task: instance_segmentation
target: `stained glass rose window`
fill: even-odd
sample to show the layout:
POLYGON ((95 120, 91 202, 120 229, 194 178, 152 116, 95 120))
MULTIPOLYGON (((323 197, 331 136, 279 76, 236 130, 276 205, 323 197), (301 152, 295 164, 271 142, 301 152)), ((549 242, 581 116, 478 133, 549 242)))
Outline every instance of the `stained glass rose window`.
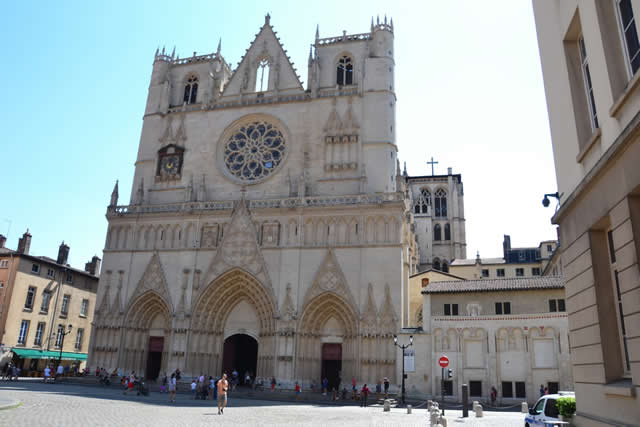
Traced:
POLYGON ((244 181, 253 181, 265 178, 274 172, 285 156, 285 139, 282 132, 274 125, 266 121, 261 120, 245 124, 231 134, 224 145, 223 154, 224 162, 229 172, 235 177, 244 181))

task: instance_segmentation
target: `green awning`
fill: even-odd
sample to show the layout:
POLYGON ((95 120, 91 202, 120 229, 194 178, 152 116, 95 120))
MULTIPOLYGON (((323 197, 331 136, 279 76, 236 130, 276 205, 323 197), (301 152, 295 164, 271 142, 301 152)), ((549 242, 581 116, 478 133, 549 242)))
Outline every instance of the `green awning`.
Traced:
MULTIPOLYGON (((46 351, 34 349, 16 348, 12 348, 11 351, 20 357, 24 358, 39 359, 56 359, 60 358, 60 351, 46 351)), ((62 360, 87 360, 87 354, 81 353, 66 352, 62 352, 62 360)))

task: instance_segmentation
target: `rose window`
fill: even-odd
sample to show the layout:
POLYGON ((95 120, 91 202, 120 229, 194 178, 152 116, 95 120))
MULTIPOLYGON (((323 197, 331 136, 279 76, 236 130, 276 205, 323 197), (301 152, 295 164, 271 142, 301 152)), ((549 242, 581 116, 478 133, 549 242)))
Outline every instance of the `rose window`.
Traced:
POLYGON ((265 121, 256 121, 242 126, 229 137, 224 146, 223 156, 226 167, 232 175, 244 181, 253 181, 265 178, 274 172, 285 156, 285 140, 281 131, 273 125, 265 121))

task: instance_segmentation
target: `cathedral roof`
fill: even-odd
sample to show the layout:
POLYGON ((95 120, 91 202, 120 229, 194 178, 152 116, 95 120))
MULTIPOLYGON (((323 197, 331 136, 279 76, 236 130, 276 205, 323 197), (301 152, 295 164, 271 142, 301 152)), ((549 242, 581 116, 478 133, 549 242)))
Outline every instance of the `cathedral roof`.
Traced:
POLYGON ((503 291, 516 291, 546 289, 564 289, 564 282, 561 277, 553 276, 545 276, 543 277, 519 278, 489 279, 458 281, 451 281, 433 282, 426 286, 421 292, 425 294, 438 293, 482 292, 503 291))
MULTIPOLYGON (((451 262, 451 266, 474 265, 478 262, 476 258, 470 259, 455 259, 451 262)), ((505 264, 504 258, 480 258, 480 264, 488 265, 493 264, 505 264)))

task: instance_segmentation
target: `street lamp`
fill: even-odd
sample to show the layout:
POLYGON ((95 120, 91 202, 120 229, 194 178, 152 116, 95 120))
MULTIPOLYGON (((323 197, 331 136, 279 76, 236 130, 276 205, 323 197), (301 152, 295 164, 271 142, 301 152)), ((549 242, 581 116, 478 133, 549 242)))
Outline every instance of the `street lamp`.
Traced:
POLYGON ((402 404, 405 405, 405 380, 406 376, 405 371, 404 354, 404 350, 409 347, 413 344, 413 335, 410 335, 409 340, 409 344, 402 345, 398 344, 398 339, 397 335, 394 335, 394 345, 402 349, 402 385, 401 396, 402 404))
POLYGON ((59 358, 58 365, 60 365, 61 364, 62 354, 63 349, 64 341, 65 336, 71 333, 72 329, 72 325, 70 323, 68 326, 68 330, 69 331, 65 332, 64 329, 60 331, 61 336, 61 340, 59 358))

